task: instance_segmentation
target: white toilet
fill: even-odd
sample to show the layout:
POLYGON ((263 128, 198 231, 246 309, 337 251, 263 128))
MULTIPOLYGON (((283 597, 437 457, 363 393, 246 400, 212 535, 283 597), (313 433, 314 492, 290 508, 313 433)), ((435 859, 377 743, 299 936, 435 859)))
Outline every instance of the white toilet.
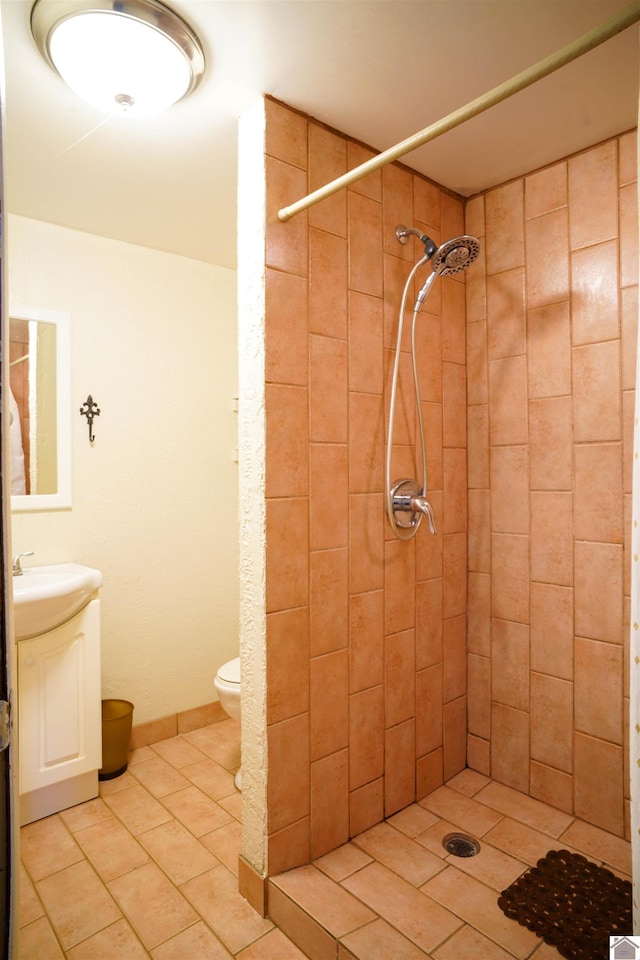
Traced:
MULTIPOLYGON (((241 713, 240 668, 240 658, 237 657, 222 665, 217 672, 214 683, 222 707, 231 718, 240 721, 241 713)), ((235 784, 238 789, 242 790, 242 768, 240 767, 235 776, 235 784)))

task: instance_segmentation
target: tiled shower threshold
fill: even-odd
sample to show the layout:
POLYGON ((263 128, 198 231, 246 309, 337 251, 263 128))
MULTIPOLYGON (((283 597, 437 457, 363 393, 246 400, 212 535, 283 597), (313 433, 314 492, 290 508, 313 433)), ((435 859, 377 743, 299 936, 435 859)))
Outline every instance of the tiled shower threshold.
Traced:
POLYGON ((630 843, 468 769, 425 798, 309 865, 290 871, 270 880, 268 896, 269 915, 280 928, 311 960, 506 960, 531 958, 549 960, 560 956, 556 949, 502 913, 497 903, 499 893, 553 848, 581 853, 626 879, 631 879, 630 843), (442 841, 449 833, 463 833, 479 842, 480 852, 471 858, 448 854, 442 841))

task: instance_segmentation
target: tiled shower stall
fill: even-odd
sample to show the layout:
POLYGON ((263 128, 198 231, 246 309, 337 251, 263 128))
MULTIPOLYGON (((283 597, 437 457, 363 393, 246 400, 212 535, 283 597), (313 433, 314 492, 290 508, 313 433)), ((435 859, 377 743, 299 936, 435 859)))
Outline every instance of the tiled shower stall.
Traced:
MULTIPOLYGON (((621 836, 625 832, 624 657, 629 588, 625 565, 637 310, 637 244, 635 131, 466 202, 399 164, 389 165, 282 224, 276 211, 373 155, 367 148, 276 101, 265 100, 267 205, 265 323, 266 665, 267 841, 264 870, 270 876, 321 856, 470 767, 621 836), (424 526, 410 543, 395 540, 384 515, 384 454, 390 382, 401 292, 410 268, 424 251, 417 241, 402 247, 394 233, 399 223, 419 226, 438 243, 466 231, 480 237, 482 256, 467 272, 437 281, 418 320, 417 341, 429 464, 429 497, 436 511, 437 537, 424 526)), ((403 343, 399 413, 395 428, 392 479, 418 475, 408 335, 403 343)))
POLYGON ((469 576, 468 641, 469 720, 468 765, 617 835, 628 835, 628 693, 629 545, 638 288, 636 131, 632 132, 472 199, 467 205, 467 230, 482 234, 487 272, 470 270, 467 283, 469 576))

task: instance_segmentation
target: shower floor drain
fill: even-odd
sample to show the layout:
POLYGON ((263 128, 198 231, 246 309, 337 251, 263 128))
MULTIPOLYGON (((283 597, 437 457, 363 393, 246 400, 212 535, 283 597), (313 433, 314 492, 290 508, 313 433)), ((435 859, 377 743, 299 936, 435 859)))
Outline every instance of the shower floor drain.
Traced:
POLYGON ((458 857, 465 858, 471 857, 477 855, 480 849, 480 844, 471 837, 464 834, 452 833, 445 836, 443 840, 443 847, 451 854, 458 857))

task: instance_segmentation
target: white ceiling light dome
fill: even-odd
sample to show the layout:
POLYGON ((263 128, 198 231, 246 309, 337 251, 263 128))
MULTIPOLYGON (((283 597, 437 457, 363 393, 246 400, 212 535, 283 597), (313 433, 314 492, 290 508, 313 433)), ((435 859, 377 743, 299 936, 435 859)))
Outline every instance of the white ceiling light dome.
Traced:
POLYGON ((197 36, 184 20, 158 0, 36 0, 31 15, 31 31, 41 54, 76 94, 104 112, 119 115, 142 116, 158 113, 186 96, 196 88, 203 74, 205 63, 204 54, 197 36))

